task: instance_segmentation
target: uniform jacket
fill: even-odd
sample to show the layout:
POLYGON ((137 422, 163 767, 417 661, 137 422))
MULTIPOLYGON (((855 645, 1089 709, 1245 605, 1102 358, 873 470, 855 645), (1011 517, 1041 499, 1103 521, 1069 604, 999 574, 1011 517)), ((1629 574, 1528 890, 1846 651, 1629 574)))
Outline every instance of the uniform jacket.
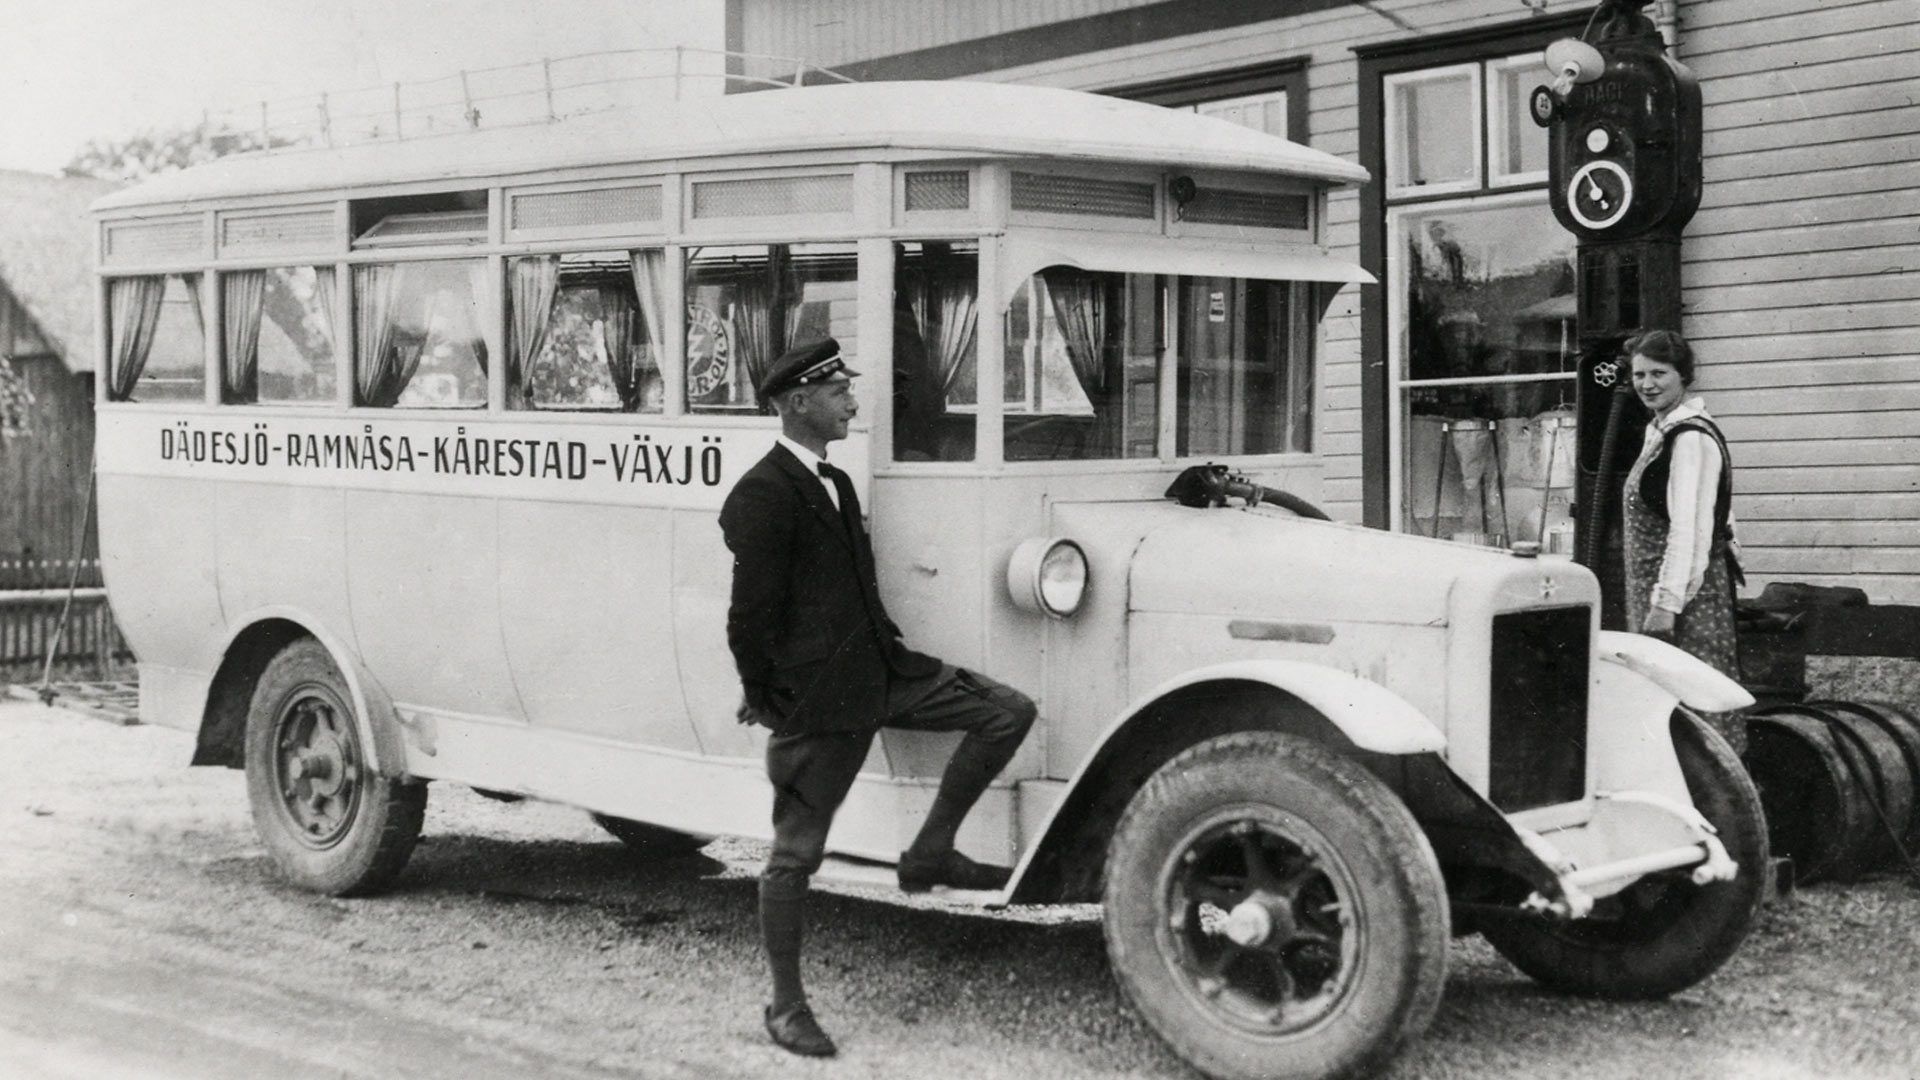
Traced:
POLYGON ((734 560, 728 623, 728 641, 750 701, 762 693, 780 719, 776 733, 870 730, 883 723, 888 677, 926 677, 940 670, 940 661, 905 648, 880 599, 871 547, 851 485, 839 489, 844 514, 835 508, 819 478, 791 452, 778 444, 735 485, 723 505, 719 523, 734 560))

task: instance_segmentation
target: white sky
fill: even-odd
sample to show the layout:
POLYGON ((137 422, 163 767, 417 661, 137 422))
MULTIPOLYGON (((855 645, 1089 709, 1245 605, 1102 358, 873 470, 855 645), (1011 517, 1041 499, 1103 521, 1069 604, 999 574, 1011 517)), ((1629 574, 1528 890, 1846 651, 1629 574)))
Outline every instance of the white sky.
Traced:
POLYGON ((595 51, 685 45, 724 48, 724 0, 124 0, 0 0, 0 167, 56 173, 87 140, 193 125, 205 111, 244 110, 260 102, 433 78, 459 71, 595 51))

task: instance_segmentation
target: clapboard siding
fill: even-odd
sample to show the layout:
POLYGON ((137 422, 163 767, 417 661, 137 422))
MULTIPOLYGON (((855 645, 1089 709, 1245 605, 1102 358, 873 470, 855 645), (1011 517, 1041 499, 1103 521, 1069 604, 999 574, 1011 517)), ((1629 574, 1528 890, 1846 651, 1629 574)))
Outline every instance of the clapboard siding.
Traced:
MULTIPOLYGON (((1905 0, 1682 0, 1680 57, 1699 75, 1704 101, 1705 197, 1683 245, 1684 330, 1698 342, 1702 389, 1734 445, 1738 511, 1753 559, 1754 586, 1781 577, 1860 586, 1878 601, 1920 603, 1920 123, 1920 2, 1905 0)), ((971 76, 1097 90, 1228 69, 1294 56, 1308 57, 1308 143, 1351 160, 1357 158, 1362 126, 1354 47, 1525 20, 1514 0, 1380 0, 971 76)), ((750 50, 805 53, 820 63, 863 59, 1132 6, 1125 0, 982 0, 945 5, 945 14, 904 17, 872 0, 743 0, 752 20, 777 10, 790 40, 748 38, 750 50)), ((1324 321, 1318 349, 1323 500, 1338 518, 1360 518, 1362 442, 1360 399, 1367 370, 1360 352, 1358 304, 1381 302, 1378 287, 1343 292, 1324 321)), ((1361 203, 1345 191, 1328 199, 1325 240, 1336 253, 1357 257, 1361 203)))
POLYGON ((1702 387, 1733 444, 1738 511, 1754 585, 1775 580, 1818 580, 1859 586, 1877 601, 1920 602, 1920 332, 1920 111, 1913 95, 1920 68, 1920 4, 1900 0, 1802 6, 1782 0, 1683 3, 1682 58, 1702 80, 1706 193, 1685 244, 1683 330, 1699 343, 1702 387))

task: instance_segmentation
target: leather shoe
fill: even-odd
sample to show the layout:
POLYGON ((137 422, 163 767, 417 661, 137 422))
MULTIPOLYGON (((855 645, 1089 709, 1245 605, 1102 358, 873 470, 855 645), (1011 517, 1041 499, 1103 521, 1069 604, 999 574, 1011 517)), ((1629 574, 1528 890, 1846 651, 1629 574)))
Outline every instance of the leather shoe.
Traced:
POLYGON ((822 1030, 807 1004, 800 1003, 776 1015, 770 1006, 765 1007, 763 1014, 764 1025, 772 1040, 782 1048, 799 1055, 817 1057, 829 1057, 837 1055, 837 1047, 830 1037, 822 1030))
POLYGON ((999 890, 1005 886, 1011 875, 1010 869, 980 863, 955 850, 950 849, 940 854, 929 856, 915 856, 911 852, 902 854, 897 871, 900 888, 906 892, 925 892, 936 886, 973 890, 999 890))

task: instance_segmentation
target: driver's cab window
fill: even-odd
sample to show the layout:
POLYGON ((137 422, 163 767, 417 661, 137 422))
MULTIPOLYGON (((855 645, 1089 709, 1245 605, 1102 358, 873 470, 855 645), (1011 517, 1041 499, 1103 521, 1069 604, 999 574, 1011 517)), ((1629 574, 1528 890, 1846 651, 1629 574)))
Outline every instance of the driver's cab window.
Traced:
POLYGON ((974 241, 912 241, 895 246, 893 429, 894 456, 897 461, 973 461, 976 450, 978 335, 978 243, 974 241))
POLYGON ((1101 272, 1056 265, 1030 277, 1013 297, 1005 318, 1004 456, 1007 461, 1151 458, 1157 456, 1159 367, 1162 311, 1158 282, 1154 275, 1101 272))

